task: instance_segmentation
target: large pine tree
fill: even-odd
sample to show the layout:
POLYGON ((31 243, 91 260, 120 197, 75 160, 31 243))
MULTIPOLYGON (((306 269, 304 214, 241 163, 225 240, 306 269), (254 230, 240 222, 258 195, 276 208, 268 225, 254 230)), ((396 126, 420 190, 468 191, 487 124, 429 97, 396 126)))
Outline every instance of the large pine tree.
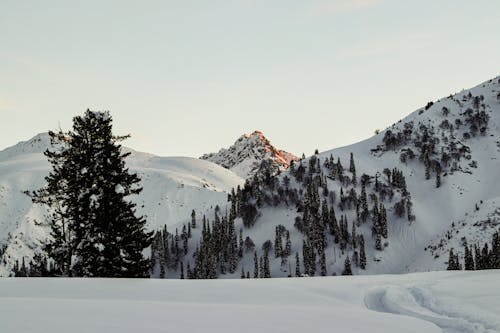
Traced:
POLYGON ((136 205, 129 200, 130 196, 139 194, 143 189, 139 186, 140 179, 136 174, 130 173, 125 164, 125 158, 131 153, 123 153, 120 143, 129 136, 113 136, 112 131, 112 119, 108 112, 96 112, 88 110, 83 116, 78 116, 73 119, 73 130, 68 132, 51 133, 53 148, 45 153, 52 166, 52 171, 46 179, 47 183, 43 188, 30 194, 34 202, 44 204, 49 208, 52 231, 52 238, 46 246, 47 255, 54 260, 58 273, 66 276, 121 277, 148 277, 150 268, 149 261, 143 257, 142 251, 150 245, 152 235, 145 231, 146 218, 136 215, 136 205))

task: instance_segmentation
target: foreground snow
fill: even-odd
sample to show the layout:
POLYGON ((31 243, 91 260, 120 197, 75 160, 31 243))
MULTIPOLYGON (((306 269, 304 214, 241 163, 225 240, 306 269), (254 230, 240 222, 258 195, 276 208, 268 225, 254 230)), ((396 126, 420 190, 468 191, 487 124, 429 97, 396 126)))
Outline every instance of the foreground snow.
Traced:
POLYGON ((319 331, 346 332, 500 332, 500 290, 497 286, 500 271, 483 271, 479 272, 437 272, 397 275, 286 279, 193 281, 183 280, 43 279, 0 279, 0 332, 8 332, 173 332, 294 332, 319 331))

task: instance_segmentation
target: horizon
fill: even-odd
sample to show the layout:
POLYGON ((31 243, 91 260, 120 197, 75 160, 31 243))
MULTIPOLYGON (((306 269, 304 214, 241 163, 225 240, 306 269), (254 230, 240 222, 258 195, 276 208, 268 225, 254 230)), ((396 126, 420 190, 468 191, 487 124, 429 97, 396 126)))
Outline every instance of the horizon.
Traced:
MULTIPOLYGON (((311 156, 316 148, 314 148, 310 151, 295 152, 282 147, 274 143, 272 136, 258 128, 256 129, 243 133, 229 140, 226 144, 214 149, 211 151, 204 152, 198 156, 191 156, 186 154, 168 155, 163 155, 146 150, 142 150, 127 144, 127 141, 132 138, 125 140, 123 146, 139 152, 152 154, 161 157, 184 157, 199 158, 205 154, 216 153, 223 149, 228 148, 234 144, 239 137, 244 136, 248 136, 255 132, 260 132, 269 140, 272 145, 278 149, 283 150, 296 156, 299 157, 303 154, 306 156, 311 156)), ((375 128, 373 133, 369 134, 365 137, 360 138, 357 140, 340 145, 331 147, 323 150, 319 150, 319 153, 352 145, 369 139, 375 135, 375 130, 385 131, 391 124, 387 124, 384 128, 375 128)), ((36 133, 29 137, 3 147, 0 146, 0 152, 23 142, 28 141, 41 134, 47 133, 51 130, 56 130, 54 129, 49 129, 49 130, 36 133)), ((458 91, 449 94, 455 94, 460 92, 477 86, 492 79, 495 79, 498 75, 491 77, 491 78, 471 86, 468 88, 464 88, 458 91)), ((402 119, 414 112, 424 107, 424 104, 422 106, 413 110, 408 112, 402 119)), ((113 118, 113 126, 115 129, 115 119, 112 112, 108 111, 113 118)), ((114 130, 115 134, 120 135, 129 134, 127 133, 118 133, 114 130)), ((433 102, 446 97, 445 95, 437 99, 433 100, 433 102)), ((109 110, 90 110, 93 111, 107 111, 109 110)), ((71 124, 70 126, 64 130, 70 130, 71 124)), ((399 119, 392 122, 392 123, 396 123, 399 119)))
POLYGON ((114 129, 117 134, 132 134, 126 144, 131 148, 161 156, 200 156, 229 146, 242 134, 261 130, 275 146, 298 156, 345 146, 371 137, 376 129, 384 129, 427 103, 474 86, 496 76, 500 49, 493 42, 500 2, 484 1, 480 5, 452 1, 403 4, 394 0, 352 0, 266 3, 258 0, 242 0, 212 4, 196 1, 183 3, 150 1, 137 4, 130 2, 86 2, 75 7, 60 1, 48 7, 43 3, 6 1, 0 14, 0 27, 9 32, 0 46, 0 106, 3 128, 0 134, 0 151, 47 130, 70 129, 72 118, 87 110, 109 110, 114 119, 114 129))

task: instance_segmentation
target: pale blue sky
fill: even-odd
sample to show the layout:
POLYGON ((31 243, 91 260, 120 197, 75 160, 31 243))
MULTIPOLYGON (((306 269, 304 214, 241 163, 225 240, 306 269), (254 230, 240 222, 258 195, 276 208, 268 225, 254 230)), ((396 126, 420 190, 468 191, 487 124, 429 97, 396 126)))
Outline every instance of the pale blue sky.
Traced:
POLYGON ((297 153, 311 154, 315 148, 326 150, 370 137, 375 128, 384 128, 427 102, 473 86, 500 74, 500 46, 499 41, 500 1, 421 0, 417 1, 369 0, 296 1, 292 0, 174 1, 0 1, 0 150, 48 129, 68 128, 74 115, 83 113, 86 108, 111 110, 118 134, 131 133, 132 137, 126 144, 136 149, 163 155, 197 156, 229 145, 243 133, 260 129, 279 147, 297 153))

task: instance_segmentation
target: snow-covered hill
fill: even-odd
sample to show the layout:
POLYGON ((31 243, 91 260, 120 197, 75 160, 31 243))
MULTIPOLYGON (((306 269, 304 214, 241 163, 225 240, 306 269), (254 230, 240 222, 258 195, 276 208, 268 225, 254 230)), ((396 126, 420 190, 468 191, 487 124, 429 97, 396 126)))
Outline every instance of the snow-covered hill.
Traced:
MULTIPOLYGON (((471 244, 490 242, 492 233, 499 228, 497 221, 500 191, 500 76, 468 90, 431 102, 378 134, 362 142, 328 151, 291 163, 292 158, 274 148, 259 132, 240 138, 230 149, 205 157, 225 167, 219 166, 209 161, 186 158, 163 158, 134 151, 128 161, 133 171, 139 172, 143 180, 144 190, 139 199, 142 213, 147 215, 150 228, 158 230, 165 224, 169 232, 158 233, 154 246, 156 251, 154 275, 178 279, 183 263, 185 275, 193 275, 196 268, 203 269, 202 277, 239 278, 241 274, 261 276, 268 257, 271 277, 295 276, 297 255, 300 274, 342 274, 347 257, 351 261, 353 274, 385 274, 445 269, 449 249, 453 247, 463 261, 463 236, 471 244), (196 209, 196 226, 187 234, 192 209, 196 209), (261 167, 268 165, 272 169, 280 165, 284 172, 278 175, 261 167), (361 266, 363 240, 367 267, 361 266), (227 193, 233 188, 231 203, 227 205, 227 193), (205 214, 206 229, 201 226, 205 214), (261 163, 270 157, 272 163, 261 163)), ((0 243, 7 245, 0 270, 5 275, 15 260, 25 256, 28 261, 39 242, 47 236, 42 209, 31 204, 21 191, 40 187, 49 167, 41 153, 45 148, 46 138, 39 136, 0 153, 0 243)))
POLYGON ((263 160, 269 160, 276 169, 282 171, 287 169, 292 161, 296 161, 299 159, 292 154, 274 147, 261 131, 255 131, 252 133, 241 136, 232 146, 227 149, 222 149, 217 153, 212 153, 204 155, 199 158, 213 162, 231 170, 242 178, 246 179, 254 175, 257 171, 263 160))
MULTIPOLYGON (((137 172, 141 177, 144 190, 137 199, 140 213, 147 216, 148 228, 155 230, 166 224, 171 225, 188 219, 192 210, 206 211, 218 205, 224 205, 227 201, 227 194, 232 188, 242 184, 244 180, 228 170, 208 161, 184 157, 160 157, 123 148, 132 153, 126 161, 133 172, 137 172)), ((50 145, 48 134, 40 134, 29 140, 18 144, 0 152, 0 245, 3 255, 0 265, 0 275, 7 275, 14 262, 24 257, 28 262, 39 247, 40 242, 45 240, 50 231, 46 224, 44 208, 34 204, 22 191, 39 189, 44 183, 44 177, 50 172, 50 167, 43 153, 50 145)))
POLYGON ((163 331, 167 328, 178 333, 203 331, 209 333, 240 332, 322 332, 365 333, 413 333, 491 333, 500 331, 500 290, 497 286, 500 271, 476 272, 436 272, 401 275, 255 280, 218 281, 97 279, 47 279, 43 278, 15 279, 0 279, 0 307, 2 332, 16 333, 55 332, 84 332, 134 333, 145 330, 163 331))
MULTIPOLYGON (((254 276, 256 265, 261 276, 260 258, 269 257, 270 275, 274 277, 295 275, 295 254, 299 255, 299 269, 302 275, 305 271, 304 258, 308 256, 317 275, 322 274, 322 261, 320 248, 325 248, 324 275, 342 274, 347 256, 351 261, 353 274, 378 274, 416 272, 446 268, 448 250, 453 246, 462 260, 461 237, 468 237, 469 244, 491 242, 492 233, 499 228, 496 222, 485 225, 481 222, 498 213, 500 190, 500 76, 473 88, 430 103, 371 138, 358 143, 324 152, 296 163, 292 168, 273 179, 261 175, 257 183, 251 182, 234 196, 236 235, 241 231, 243 243, 238 245, 241 255, 233 274, 227 271, 233 264, 226 254, 215 259, 217 263, 214 268, 222 278, 238 278, 242 274, 254 276), (431 250, 450 229, 455 222, 453 241, 445 242, 438 256, 431 250), (366 269, 355 264, 361 256, 360 235, 364 237, 366 256, 366 269), (362 219, 363 213, 362 202, 363 182, 366 190, 366 218, 362 219), (335 214, 336 229, 343 223, 344 231, 333 230, 332 207, 335 214), (355 167, 355 174, 349 170, 351 153, 355 167), (291 240, 289 249, 283 254, 287 237, 291 240), (356 227, 356 237, 352 237, 353 223, 356 227), (304 244, 315 250, 304 251, 304 244), (276 241, 281 242, 277 252, 276 241), (387 220, 384 232, 383 220, 387 220)), ((202 248, 203 239, 201 229, 194 230, 188 242, 189 251, 180 258, 185 267, 196 264, 199 253, 194 251, 196 247, 202 248)), ((179 278, 179 266, 174 264, 165 272, 166 277, 179 278)), ((207 216, 213 232, 214 216, 207 216)), ((224 220, 224 212, 220 212, 215 220, 224 220)), ((232 243, 228 240, 226 251, 231 252, 232 243)))

